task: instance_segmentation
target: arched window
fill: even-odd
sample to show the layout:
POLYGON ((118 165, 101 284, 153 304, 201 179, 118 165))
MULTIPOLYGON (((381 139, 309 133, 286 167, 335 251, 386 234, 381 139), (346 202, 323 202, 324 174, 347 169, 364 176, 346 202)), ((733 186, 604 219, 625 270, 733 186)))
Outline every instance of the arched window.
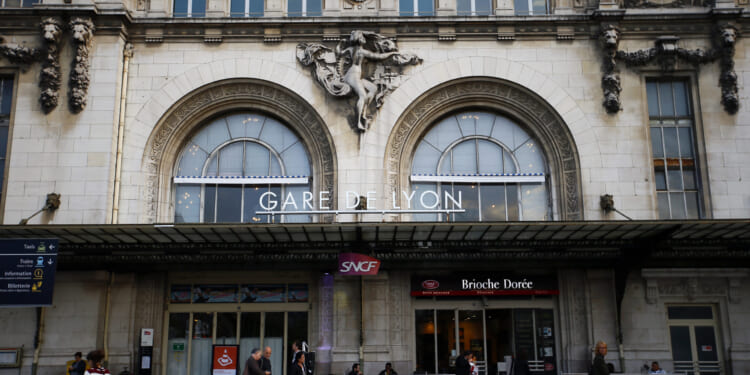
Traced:
MULTIPOLYGON (((537 141, 510 119, 500 115, 484 112, 465 112, 443 118, 426 133, 418 145, 412 163, 411 185, 418 198, 423 191, 436 191, 431 200, 413 199, 415 209, 427 209, 431 208, 452 209, 460 208, 452 201, 460 199, 463 213, 451 213, 451 221, 492 221, 549 220, 551 213, 548 192, 547 167, 543 153, 537 141), (437 197, 444 197, 447 192, 453 199, 433 199, 437 197)), ((430 214, 419 214, 417 220, 435 220, 437 216, 430 214)))
MULTIPOLYGON (((230 222, 263 223, 270 222, 271 216, 256 214, 265 210, 304 211, 303 199, 311 199, 310 162, 307 152, 299 137, 287 127, 273 118, 255 113, 242 113, 225 116, 214 120, 205 126, 184 146, 175 168, 175 222, 230 222)), ((308 222, 311 218, 307 215, 282 215, 283 222, 308 222)))

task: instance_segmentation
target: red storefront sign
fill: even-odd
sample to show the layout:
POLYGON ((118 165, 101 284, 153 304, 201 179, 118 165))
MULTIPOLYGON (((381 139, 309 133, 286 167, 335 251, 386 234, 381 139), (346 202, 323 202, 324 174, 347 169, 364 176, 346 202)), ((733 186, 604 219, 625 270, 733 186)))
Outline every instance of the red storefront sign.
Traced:
POLYGON ((238 356, 239 346, 235 345, 214 345, 213 348, 212 375, 238 375, 238 356))
POLYGON ((341 253, 339 256, 339 261, 338 272, 342 275, 377 275, 380 265, 380 261, 374 258, 362 254, 354 253, 341 253))

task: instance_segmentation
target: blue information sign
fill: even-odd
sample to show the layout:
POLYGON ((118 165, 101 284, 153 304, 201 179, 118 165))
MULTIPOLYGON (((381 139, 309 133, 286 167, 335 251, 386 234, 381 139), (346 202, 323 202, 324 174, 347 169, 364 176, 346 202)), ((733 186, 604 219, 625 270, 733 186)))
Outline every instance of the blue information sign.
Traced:
POLYGON ((5 239, 0 241, 0 307, 41 306, 47 306, 52 304, 55 271, 57 263, 58 239, 5 239))

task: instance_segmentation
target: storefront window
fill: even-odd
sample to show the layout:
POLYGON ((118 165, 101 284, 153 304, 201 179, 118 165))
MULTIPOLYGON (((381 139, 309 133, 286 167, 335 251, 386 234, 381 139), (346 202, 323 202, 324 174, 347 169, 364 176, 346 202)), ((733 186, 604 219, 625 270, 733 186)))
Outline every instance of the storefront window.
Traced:
POLYGON ((167 348, 168 356, 167 362, 168 366, 167 375, 187 375, 187 355, 188 341, 190 326, 190 313, 176 313, 169 316, 169 324, 167 348))
MULTIPOLYGON (((303 194, 310 191, 311 183, 310 177, 311 169, 308 154, 300 138, 282 123, 270 117, 254 113, 242 113, 222 117, 212 121, 200 130, 184 147, 175 168, 175 222, 199 222, 218 223, 223 222, 266 223, 271 221, 271 215, 258 214, 259 211, 305 211, 311 209, 303 204, 303 194)), ((280 215, 283 222, 309 222, 312 218, 307 214, 280 215)))
MULTIPOLYGON (((463 210, 451 214, 450 221, 497 221, 548 220, 551 215, 546 177, 548 173, 544 155, 538 142, 512 120, 500 115, 484 112, 464 112, 444 118, 428 131, 418 145, 413 159, 411 175, 412 189, 419 197, 422 191, 438 191, 437 197, 449 195, 454 199, 414 200, 415 209, 448 209, 463 210)), ((444 220, 444 215, 420 214, 414 218, 427 221, 444 220)))

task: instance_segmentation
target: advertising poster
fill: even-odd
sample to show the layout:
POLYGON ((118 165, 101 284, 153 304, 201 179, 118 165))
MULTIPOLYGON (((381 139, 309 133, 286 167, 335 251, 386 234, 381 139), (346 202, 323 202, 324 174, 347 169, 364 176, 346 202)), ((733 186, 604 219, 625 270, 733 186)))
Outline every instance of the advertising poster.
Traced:
POLYGON ((237 292, 237 285, 195 285, 193 289, 193 303, 233 303, 237 302, 238 293, 237 292))
POLYGON ((213 348, 212 375, 237 375, 239 367, 238 364, 238 357, 239 345, 214 345, 213 348))
POLYGON ((246 303, 254 302, 255 303, 285 302, 286 290, 285 285, 260 285, 258 284, 254 285, 243 285, 241 289, 241 302, 246 303))

